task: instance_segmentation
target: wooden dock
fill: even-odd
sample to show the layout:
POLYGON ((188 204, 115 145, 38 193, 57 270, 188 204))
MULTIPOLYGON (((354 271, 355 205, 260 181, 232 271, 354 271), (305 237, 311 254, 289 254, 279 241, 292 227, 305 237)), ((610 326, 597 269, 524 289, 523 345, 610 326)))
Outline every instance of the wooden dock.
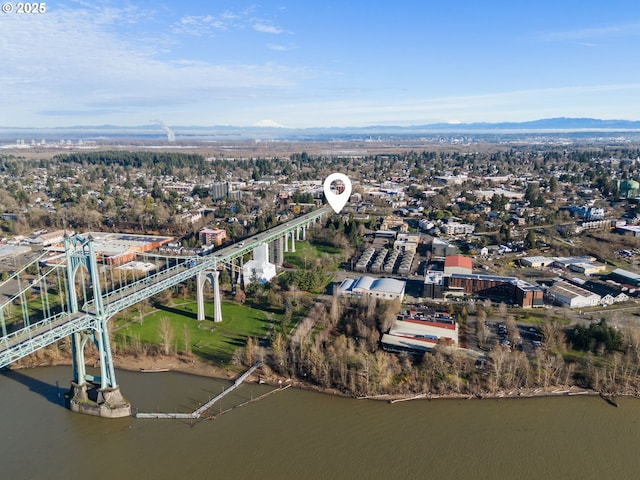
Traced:
POLYGON ((156 413, 152 412, 148 413, 136 413, 135 417, 141 419, 198 419, 218 401, 233 391, 239 386, 257 369, 262 366, 262 362, 259 362, 254 365, 237 379, 235 380, 234 384, 212 399, 207 402, 191 413, 156 413))

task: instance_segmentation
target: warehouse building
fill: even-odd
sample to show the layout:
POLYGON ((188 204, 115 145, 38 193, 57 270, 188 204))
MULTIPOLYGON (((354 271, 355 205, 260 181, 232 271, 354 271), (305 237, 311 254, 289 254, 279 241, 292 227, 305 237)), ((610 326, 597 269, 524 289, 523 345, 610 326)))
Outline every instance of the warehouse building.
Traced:
POLYGON ((558 305, 562 306, 566 306, 570 308, 584 308, 598 305, 600 302, 601 296, 576 285, 574 285, 565 281, 558 281, 546 291, 546 295, 549 300, 558 305))
POLYGON ((402 300, 404 296, 405 290, 406 282, 390 278, 375 278, 367 276, 363 276, 356 279, 347 278, 341 283, 338 289, 338 294, 344 296, 359 298, 374 298, 382 300, 402 300))
POLYGON ((504 301, 518 305, 524 308, 543 306, 543 292, 541 288, 515 277, 509 277, 490 275, 462 274, 453 274, 445 279, 448 292, 464 295, 475 295, 498 301, 504 301))
MULTIPOLYGON (((99 263, 119 266, 135 260, 137 255, 158 249, 162 246, 171 242, 173 237, 121 233, 99 232, 89 232, 81 235, 84 237, 89 237, 93 239, 93 246, 99 263)), ((45 250, 50 251, 53 255, 47 259, 48 263, 57 263, 64 260, 64 245, 60 243, 46 248, 45 250)))
POLYGON ((611 271, 610 277, 614 280, 618 282, 636 287, 640 287, 640 276, 636 273, 619 268, 611 271))
POLYGON ((612 305, 610 304, 625 302, 629 300, 629 296, 617 285, 611 282, 606 283, 593 280, 585 280, 578 278, 566 279, 571 283, 577 285, 593 293, 595 293, 601 296, 600 304, 603 305, 612 305))
POLYGON ((536 268, 542 268, 548 266, 552 264, 554 260, 552 258, 541 256, 533 256, 529 257, 524 257, 520 259, 520 264, 525 267, 536 268))
POLYGON ((445 277, 455 273, 460 274, 472 274, 472 258, 460 255, 450 255, 445 258, 444 267, 444 271, 445 277))
POLYGON ((398 353, 403 352, 418 354, 432 350, 439 343, 453 347, 458 345, 458 325, 456 321, 447 315, 426 315, 417 313, 412 315, 402 315, 397 318, 389 332, 383 335, 381 342, 385 350, 398 353))

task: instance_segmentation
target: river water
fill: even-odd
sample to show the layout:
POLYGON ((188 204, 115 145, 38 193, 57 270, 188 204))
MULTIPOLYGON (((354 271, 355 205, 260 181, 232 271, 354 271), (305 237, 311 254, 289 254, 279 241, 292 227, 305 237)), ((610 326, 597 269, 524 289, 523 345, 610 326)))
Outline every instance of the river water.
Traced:
MULTIPOLYGON (((175 420, 104 419, 72 413, 61 405, 62 396, 69 384, 71 367, 54 367, 0 373, 0 478, 7 479, 199 479, 431 479, 637 479, 640 474, 640 400, 623 398, 616 409, 595 396, 496 400, 422 400, 391 404, 383 402, 339 398, 290 388, 225 414, 196 424, 175 420)), ((191 411, 229 385, 225 382, 175 373, 146 374, 120 371, 116 374, 124 394, 138 411, 191 411)), ((267 392, 269 387, 246 384, 224 399, 223 409, 267 392)))

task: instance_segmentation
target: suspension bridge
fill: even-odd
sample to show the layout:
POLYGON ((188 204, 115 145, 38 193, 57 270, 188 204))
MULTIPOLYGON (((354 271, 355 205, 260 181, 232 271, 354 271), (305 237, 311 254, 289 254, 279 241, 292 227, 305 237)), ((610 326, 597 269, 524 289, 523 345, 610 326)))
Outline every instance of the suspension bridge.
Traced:
POLYGON ((295 242, 306 238, 306 230, 333 210, 325 206, 236 243, 214 251, 210 255, 184 257, 143 254, 144 261, 154 263, 154 270, 138 275, 125 274, 111 259, 96 254, 93 237, 77 235, 64 238, 64 255, 60 261, 48 261, 49 253, 45 252, 17 270, 0 284, 0 368, 4 368, 36 351, 67 337, 71 337, 73 374, 70 393, 70 407, 73 411, 112 418, 131 415, 131 407, 121 393, 116 381, 107 325, 109 318, 141 301, 192 278, 197 277, 198 320, 204 320, 204 286, 209 281, 213 287, 214 321, 222 321, 220 290, 218 282, 220 268, 230 268, 232 275, 239 275, 245 256, 266 245, 273 263, 282 265, 284 252, 295 251, 295 242), (85 360, 85 347, 90 342, 94 344, 98 353, 99 375, 88 374, 85 360))

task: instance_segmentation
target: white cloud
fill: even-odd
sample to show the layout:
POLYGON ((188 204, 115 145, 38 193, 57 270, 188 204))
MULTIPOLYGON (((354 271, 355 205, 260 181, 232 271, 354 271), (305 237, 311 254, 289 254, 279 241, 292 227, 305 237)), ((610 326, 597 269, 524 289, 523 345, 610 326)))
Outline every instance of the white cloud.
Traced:
POLYGON ((197 36, 212 35, 217 32, 236 29, 240 30, 250 28, 260 33, 275 34, 279 34, 284 33, 284 29, 264 19, 255 16, 255 9, 250 8, 245 10, 237 12, 227 10, 219 14, 195 15, 184 16, 178 21, 171 25, 171 32, 178 34, 184 34, 197 36))
POLYGON ((295 49, 297 47, 287 45, 277 44, 268 44, 267 46, 270 50, 277 51, 291 51, 295 49))
POLYGON ((274 26, 275 25, 268 24, 261 22, 255 22, 253 25, 253 29, 257 31, 262 33, 275 34, 280 34, 284 32, 282 28, 274 26))
POLYGON ((237 17, 230 13, 217 16, 210 15, 198 16, 185 16, 171 26, 172 32, 178 34, 185 34, 197 36, 211 35, 215 31, 222 31, 230 29, 236 26, 237 17))
POLYGON ((588 28, 553 32, 546 33, 541 36, 543 40, 550 41, 585 40, 599 38, 631 36, 636 36, 640 35, 640 22, 628 23, 588 28))
MULTIPOLYGON (((151 35, 145 36, 145 29, 132 28, 123 35, 119 18, 128 13, 130 22, 142 21, 134 11, 93 7, 89 9, 59 9, 40 16, 3 16, 0 43, 4 52, 0 59, 0 88, 4 93, 2 105, 2 123, 6 125, 34 124, 42 121, 42 116, 92 115, 126 113, 167 106, 194 105, 207 100, 245 98, 249 95, 261 95, 267 90, 290 89, 310 74, 305 68, 291 67, 270 63, 252 64, 248 63, 218 64, 192 58, 166 59, 165 45, 151 35)), ((210 16, 183 18, 183 26, 221 28, 235 21, 236 14, 228 12, 216 18, 210 16)))

